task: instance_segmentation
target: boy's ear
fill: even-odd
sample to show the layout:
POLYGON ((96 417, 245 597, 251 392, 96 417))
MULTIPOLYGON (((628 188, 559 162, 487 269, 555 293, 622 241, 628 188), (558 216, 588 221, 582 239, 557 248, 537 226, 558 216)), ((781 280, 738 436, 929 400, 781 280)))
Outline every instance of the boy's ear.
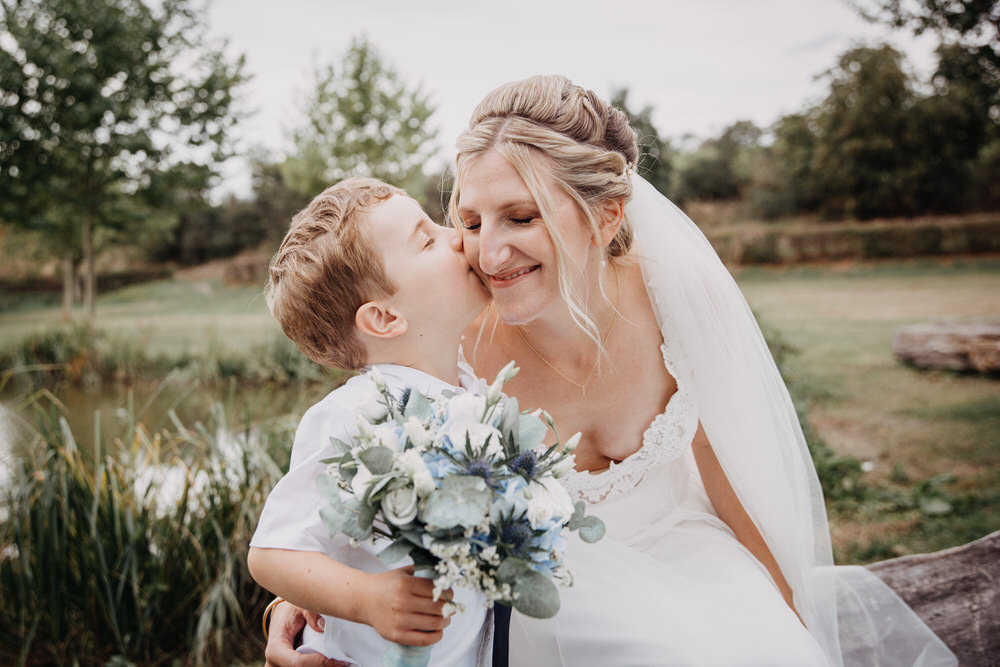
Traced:
POLYGON ((356 325, 364 334, 378 338, 393 338, 404 334, 408 327, 408 322, 404 316, 386 305, 377 301, 371 301, 360 306, 356 312, 355 319, 356 325))
POLYGON ((607 247, 615 237, 624 221, 624 200, 613 200, 604 203, 601 207, 599 212, 598 227, 598 235, 594 240, 595 245, 602 248, 607 247))

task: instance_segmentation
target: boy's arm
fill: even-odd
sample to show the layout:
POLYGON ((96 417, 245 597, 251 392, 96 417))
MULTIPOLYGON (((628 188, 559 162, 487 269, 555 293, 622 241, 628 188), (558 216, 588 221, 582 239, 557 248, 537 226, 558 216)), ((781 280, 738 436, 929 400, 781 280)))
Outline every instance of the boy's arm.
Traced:
POLYGON ((248 557, 249 571, 259 584, 296 605, 322 614, 369 625, 385 639, 406 645, 427 646, 441 640, 443 630, 451 621, 442 614, 445 599, 433 600, 433 582, 413 576, 409 567, 372 574, 344 565, 320 552, 251 547, 248 557))

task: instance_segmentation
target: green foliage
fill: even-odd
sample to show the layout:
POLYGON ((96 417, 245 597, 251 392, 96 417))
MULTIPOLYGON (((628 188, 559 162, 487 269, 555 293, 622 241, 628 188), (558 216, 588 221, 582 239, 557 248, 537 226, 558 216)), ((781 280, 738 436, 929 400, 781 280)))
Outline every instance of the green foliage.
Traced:
POLYGON ((65 383, 95 386, 108 382, 128 382, 158 379, 172 372, 181 372, 190 380, 213 384, 234 380, 253 385, 321 382, 347 378, 350 372, 325 370, 308 359, 284 336, 277 336, 269 343, 254 345, 247 352, 239 353, 213 346, 203 355, 153 355, 144 344, 133 337, 118 335, 86 325, 72 325, 31 334, 0 348, 0 389, 14 384, 28 391, 39 387, 53 389, 65 383))
POLYGON ((92 460, 80 452, 65 421, 56 414, 40 414, 39 452, 33 460, 20 462, 2 500, 5 513, 0 529, 0 657, 7 664, 66 664, 101 665, 110 660, 150 664, 200 664, 259 656, 262 646, 253 640, 257 629, 246 621, 257 618, 268 596, 252 582, 246 568, 246 551, 262 503, 286 462, 273 453, 286 450, 289 426, 229 425, 221 406, 214 406, 209 423, 189 428, 175 421, 174 428, 150 435, 138 424, 121 440, 107 441, 98 434, 100 446, 92 460))
POLYGON ((749 121, 739 121, 727 127, 719 137, 708 139, 693 153, 685 156, 678 166, 674 196, 680 201, 693 199, 700 200, 715 200, 734 199, 740 197, 749 182, 749 165, 752 161, 752 154, 759 150, 762 130, 749 121))
POLYGON ((0 32, 0 78, 4 83, 0 100, 0 219, 45 234, 69 275, 82 260, 87 273, 85 297, 92 313, 94 284, 93 259, 96 247, 119 234, 163 230, 173 222, 169 210, 202 197, 213 179, 215 164, 229 154, 227 131, 234 124, 233 93, 242 80, 242 61, 228 63, 221 49, 203 47, 204 23, 191 0, 170 0, 150 6, 141 0, 102 0, 84 3, 73 0, 3 0, 0 32))
POLYGON ((928 32, 936 33, 941 41, 942 46, 958 48, 965 52, 977 71, 975 78, 987 84, 991 94, 983 100, 994 107, 1000 102, 1000 4, 995 0, 964 0, 960 2, 945 2, 941 0, 856 0, 855 5, 867 20, 909 30, 918 35, 928 32))
POLYGON ((308 198, 290 188, 281 177, 280 166, 260 154, 251 159, 251 176, 252 196, 248 201, 231 197, 216 206, 210 206, 207 201, 202 200, 180 212, 176 224, 168 238, 153 247, 154 257, 160 260, 173 260, 185 265, 191 265, 222 257, 233 256, 242 250, 256 248, 265 242, 277 248, 287 230, 292 216, 306 205, 308 198))
POLYGON ((423 164, 437 151, 432 142, 437 132, 427 124, 433 109, 427 96, 418 88, 409 88, 366 38, 354 38, 339 69, 331 64, 315 71, 314 90, 303 103, 307 119, 292 133, 293 152, 281 166, 281 173, 286 183, 294 190, 310 198, 334 183, 351 176, 368 176, 378 178, 416 194, 421 193, 424 183, 423 164))
POLYGON ((640 157, 636 166, 637 172, 659 191, 668 197, 671 193, 672 165, 670 144, 668 140, 660 136, 652 121, 653 108, 648 105, 638 112, 631 111, 628 105, 628 88, 622 88, 611 95, 611 104, 624 112, 629 119, 632 127, 637 132, 637 140, 640 150, 640 157))

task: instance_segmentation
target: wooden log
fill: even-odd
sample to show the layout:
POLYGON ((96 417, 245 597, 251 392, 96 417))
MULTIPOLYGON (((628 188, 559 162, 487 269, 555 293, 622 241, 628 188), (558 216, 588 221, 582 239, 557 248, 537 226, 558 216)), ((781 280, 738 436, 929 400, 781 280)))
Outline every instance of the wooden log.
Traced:
POLYGON ((1000 665, 1000 530, 974 542, 935 553, 912 555, 871 564, 867 567, 893 589, 955 653, 961 667, 987 667, 1000 665))
POLYGON ((1000 373, 1000 322, 937 322, 900 328, 894 334, 892 344, 895 355, 904 362, 920 368, 939 369, 984 373, 1000 373))

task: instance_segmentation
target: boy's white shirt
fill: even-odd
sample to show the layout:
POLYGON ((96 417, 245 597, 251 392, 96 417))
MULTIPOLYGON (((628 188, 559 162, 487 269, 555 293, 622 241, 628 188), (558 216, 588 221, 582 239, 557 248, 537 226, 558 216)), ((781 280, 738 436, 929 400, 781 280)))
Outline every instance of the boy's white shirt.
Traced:
MULTIPOLYGON (((320 509, 326 504, 316 485, 316 477, 325 473, 327 466, 321 461, 334 455, 328 440, 332 437, 348 442, 356 433, 356 411, 362 404, 371 400, 373 384, 365 371, 378 367, 392 393, 398 396, 407 386, 427 395, 435 395, 454 386, 419 370, 392 364, 375 364, 330 393, 306 412, 296 430, 289 470, 269 494, 251 542, 252 547, 317 551, 358 570, 375 573, 389 569, 376 556, 388 543, 383 539, 352 547, 345 535, 330 536, 320 518, 320 509)), ((441 641, 433 646, 430 665, 474 666, 491 664, 492 625, 481 595, 467 590, 455 589, 456 601, 465 605, 465 611, 454 616, 441 641)), ((332 617, 325 617, 325 632, 321 635, 306 627, 302 652, 320 652, 328 657, 348 661, 362 666, 379 665, 389 644, 372 627, 332 617)), ((476 377, 469 366, 460 359, 459 376, 462 387, 468 391, 483 392, 486 384, 476 377)), ((407 559, 392 567, 410 564, 407 559)))

